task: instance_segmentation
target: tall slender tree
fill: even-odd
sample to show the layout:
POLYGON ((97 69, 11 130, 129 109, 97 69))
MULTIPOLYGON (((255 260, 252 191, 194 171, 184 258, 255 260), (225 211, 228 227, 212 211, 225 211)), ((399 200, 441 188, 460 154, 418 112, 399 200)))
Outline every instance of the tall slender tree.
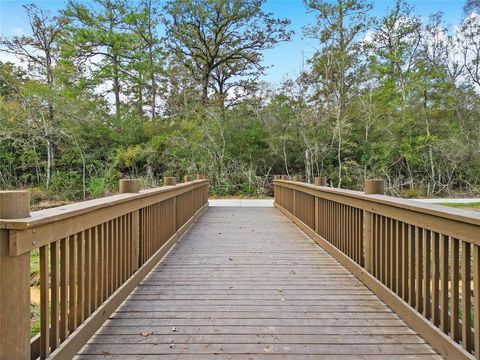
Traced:
POLYGON ((362 39, 368 27, 369 21, 367 13, 371 8, 370 4, 363 0, 337 0, 333 1, 317 0, 306 0, 306 7, 316 15, 316 23, 304 29, 305 35, 318 41, 321 46, 310 61, 312 68, 311 74, 312 82, 315 87, 315 96, 323 106, 326 116, 334 121, 334 137, 337 149, 337 186, 340 187, 342 183, 344 133, 348 127, 346 110, 350 100, 358 89, 358 85, 363 81, 362 76, 365 72, 365 57, 363 53, 362 39))
POLYGON ((131 10, 126 0, 94 0, 92 4, 70 0, 64 13, 70 21, 69 29, 70 33, 70 49, 67 55, 76 58, 76 63, 84 65, 88 62, 93 81, 96 85, 102 85, 107 81, 111 81, 115 108, 115 113, 118 118, 121 114, 122 92, 121 82, 129 76, 126 68, 127 64, 132 60, 133 52, 138 46, 128 20, 131 10))

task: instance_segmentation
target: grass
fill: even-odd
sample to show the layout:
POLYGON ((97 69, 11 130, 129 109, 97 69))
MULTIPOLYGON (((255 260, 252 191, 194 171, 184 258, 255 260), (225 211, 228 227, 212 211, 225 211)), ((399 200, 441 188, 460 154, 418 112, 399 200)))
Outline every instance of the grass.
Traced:
POLYGON ((480 200, 479 202, 465 203, 449 203, 451 202, 440 203, 440 205, 452 207, 461 208, 479 208, 480 210, 480 200))
MULTIPOLYGON (((30 270, 31 288, 34 289, 38 288, 39 284, 39 249, 35 249, 31 251, 30 260, 30 270)), ((40 305, 35 302, 31 302, 30 327, 31 337, 32 337, 39 333, 40 329, 40 305)))

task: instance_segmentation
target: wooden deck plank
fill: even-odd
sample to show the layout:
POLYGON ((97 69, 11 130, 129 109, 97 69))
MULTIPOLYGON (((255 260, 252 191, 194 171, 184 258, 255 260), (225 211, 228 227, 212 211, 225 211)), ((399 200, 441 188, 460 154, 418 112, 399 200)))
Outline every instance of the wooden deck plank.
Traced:
MULTIPOLYGON (((264 354, 255 354, 255 358, 250 354, 237 354, 231 355, 209 354, 201 354, 201 360, 221 360, 225 359, 232 360, 248 360, 257 359, 280 360, 298 360, 300 355, 290 355, 286 354, 278 355, 266 353, 264 354)), ((384 360, 386 356, 382 355, 323 355, 319 354, 311 355, 301 354, 301 360, 345 360, 349 359, 362 360, 384 360)), ((89 360, 104 359, 109 360, 114 359, 123 360, 121 359, 136 360, 158 360, 158 355, 145 354, 139 355, 115 355, 104 354, 100 355, 81 355, 77 357, 77 360, 89 360)), ((423 355, 404 355, 388 355, 388 360, 436 360, 441 359, 441 357, 433 354, 423 355)), ((198 354, 183 354, 179 355, 171 354, 162 354, 162 360, 199 360, 198 354)))
POLYGON ((228 208, 216 207, 208 210, 169 254, 144 280, 81 351, 77 359, 113 358, 147 359, 162 355, 162 359, 234 359, 267 358, 296 359, 381 359, 440 359, 433 349, 372 293, 335 260, 319 247, 277 210, 272 208, 228 208))
MULTIPOLYGON (((224 334, 237 335, 248 335, 255 334, 261 335, 265 334, 272 335, 353 335, 357 334, 372 335, 377 335, 381 334, 390 335, 395 335, 416 334, 412 329, 407 326, 367 326, 363 325, 359 326, 345 326, 327 327, 315 325, 316 326, 298 326, 290 325, 268 326, 264 325, 258 326, 250 326, 242 325, 228 326, 224 325, 218 326, 184 326, 178 325, 176 328, 178 334, 193 335, 224 334)), ((158 335, 165 334, 172 334, 172 328, 164 325, 154 326, 150 325, 132 326, 121 326, 109 324, 111 326, 105 326, 97 333, 108 335, 132 335, 151 332, 158 335)))

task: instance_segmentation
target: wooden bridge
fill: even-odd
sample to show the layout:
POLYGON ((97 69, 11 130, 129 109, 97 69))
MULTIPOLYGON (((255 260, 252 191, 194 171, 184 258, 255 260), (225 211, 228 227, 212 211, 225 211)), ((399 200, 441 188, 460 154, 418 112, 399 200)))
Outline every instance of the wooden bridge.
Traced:
POLYGON ((208 208, 208 181, 201 176, 196 181, 189 177, 179 185, 171 178, 166 178, 164 187, 140 191, 136 180, 120 181, 120 195, 29 213, 28 192, 0 192, 0 359, 7 359, 303 359, 479 359, 480 335, 480 217, 470 212, 413 202, 384 196, 380 182, 368 182, 364 192, 336 189, 278 178, 274 180, 275 208, 222 207, 208 208), (31 251, 40 251, 40 334, 30 337, 30 284, 29 259, 31 251))

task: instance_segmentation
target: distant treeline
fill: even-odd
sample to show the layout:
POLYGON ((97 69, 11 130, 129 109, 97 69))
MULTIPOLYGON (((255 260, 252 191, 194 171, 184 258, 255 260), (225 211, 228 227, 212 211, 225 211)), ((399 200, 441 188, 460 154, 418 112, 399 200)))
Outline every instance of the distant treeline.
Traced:
POLYGON ((0 38, 0 50, 17 61, 0 63, 0 189, 31 188, 35 200, 71 200, 99 196, 115 191, 119 177, 140 177, 146 186, 158 185, 162 177, 201 173, 210 177, 214 194, 264 195, 273 174, 301 174, 310 181, 316 176, 327 176, 332 186, 360 189, 366 176, 386 179, 389 194, 408 196, 478 195, 480 188, 480 14, 477 0, 465 3, 463 21, 452 29, 447 28, 441 14, 433 14, 428 21, 422 21, 408 3, 399 0, 381 17, 373 17, 372 5, 363 0, 305 0, 305 10, 315 14, 315 22, 303 29, 303 34, 317 49, 297 76, 274 88, 259 80, 265 72, 262 53, 279 43, 291 41, 291 22, 263 11, 264 0, 172 0, 161 4, 157 1, 96 0, 88 2, 70 0, 65 9, 53 14, 33 4, 24 7, 31 26, 30 34, 0 38))

